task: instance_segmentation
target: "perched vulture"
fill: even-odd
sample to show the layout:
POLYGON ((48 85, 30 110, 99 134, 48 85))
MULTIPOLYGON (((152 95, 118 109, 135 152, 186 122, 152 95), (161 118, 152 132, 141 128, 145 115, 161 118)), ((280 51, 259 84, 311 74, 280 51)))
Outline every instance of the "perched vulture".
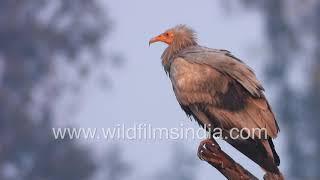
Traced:
POLYGON ((266 172, 279 173, 278 167, 280 163, 280 159, 276 152, 272 139, 276 138, 279 128, 274 115, 263 92, 264 90, 261 84, 257 79, 254 73, 246 64, 226 50, 214 49, 209 48, 198 45, 196 36, 193 30, 184 25, 178 25, 151 39, 148 44, 160 41, 168 45, 161 57, 164 69, 169 76, 178 102, 187 115, 192 117, 203 127, 207 127, 211 126, 221 128, 226 136, 230 135, 231 128, 266 129, 266 134, 265 138, 258 137, 258 134, 251 134, 249 139, 237 138, 223 138, 230 144, 263 168, 266 172))

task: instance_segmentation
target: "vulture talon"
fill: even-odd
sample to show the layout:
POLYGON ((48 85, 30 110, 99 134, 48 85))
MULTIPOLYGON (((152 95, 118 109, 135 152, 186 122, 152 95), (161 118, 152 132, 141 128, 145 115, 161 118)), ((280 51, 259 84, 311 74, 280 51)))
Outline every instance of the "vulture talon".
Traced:
POLYGON ((198 151, 197 156, 198 154, 198 158, 203 161, 204 161, 203 155, 201 154, 203 154, 203 150, 199 150, 201 151, 198 151))

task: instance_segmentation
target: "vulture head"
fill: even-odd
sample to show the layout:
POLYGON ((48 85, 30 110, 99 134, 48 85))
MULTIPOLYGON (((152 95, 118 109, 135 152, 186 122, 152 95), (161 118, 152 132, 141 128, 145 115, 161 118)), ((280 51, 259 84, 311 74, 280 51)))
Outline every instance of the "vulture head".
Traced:
POLYGON ((169 47, 175 51, 178 50, 180 50, 186 47, 197 44, 197 40, 195 32, 190 28, 185 25, 178 25, 174 27, 167 30, 163 33, 153 38, 149 41, 149 45, 156 42, 162 42, 166 43, 169 47))
POLYGON ((195 32, 190 28, 185 25, 178 25, 174 27, 167 30, 163 33, 149 40, 149 45, 156 42, 163 42, 167 44, 168 46, 161 56, 162 62, 163 65, 166 72, 168 72, 170 67, 170 60, 176 54, 180 51, 190 46, 194 46, 197 45, 197 40, 195 32))

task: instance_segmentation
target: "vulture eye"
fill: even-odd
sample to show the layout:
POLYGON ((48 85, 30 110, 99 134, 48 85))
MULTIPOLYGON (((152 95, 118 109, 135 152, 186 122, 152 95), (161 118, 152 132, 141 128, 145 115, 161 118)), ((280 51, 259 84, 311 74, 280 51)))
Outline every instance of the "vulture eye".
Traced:
POLYGON ((168 38, 169 34, 168 32, 164 34, 166 35, 164 36, 167 36, 168 38))

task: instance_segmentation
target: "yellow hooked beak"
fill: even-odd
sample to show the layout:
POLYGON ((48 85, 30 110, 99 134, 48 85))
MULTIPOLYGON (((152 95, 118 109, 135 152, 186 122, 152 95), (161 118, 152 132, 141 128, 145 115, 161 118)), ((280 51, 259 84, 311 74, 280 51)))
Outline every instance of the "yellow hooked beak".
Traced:
POLYGON ((169 45, 172 43, 172 37, 168 37, 167 33, 163 34, 161 34, 151 39, 150 38, 149 45, 149 47, 152 43, 159 42, 163 42, 169 45))

